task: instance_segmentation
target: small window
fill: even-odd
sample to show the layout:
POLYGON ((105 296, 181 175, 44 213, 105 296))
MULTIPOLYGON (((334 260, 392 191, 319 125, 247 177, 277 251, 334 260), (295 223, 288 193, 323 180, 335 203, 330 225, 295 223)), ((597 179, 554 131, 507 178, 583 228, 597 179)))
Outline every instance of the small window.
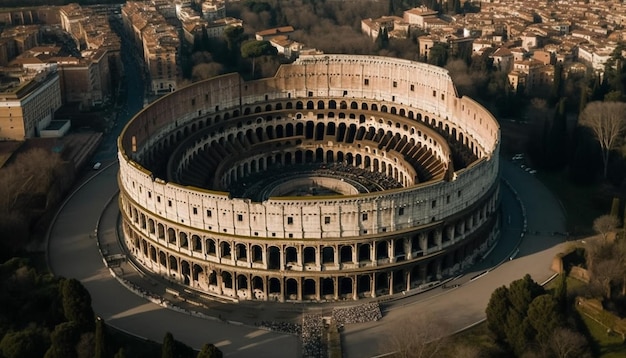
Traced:
POLYGON ((172 207, 172 201, 170 200, 168 200, 168 206, 171 207, 172 207))
POLYGON ((289 233, 288 236, 289 238, 293 238, 293 234, 291 233, 289 233))
POLYGON ((436 200, 433 200, 431 203, 431 208, 435 208, 436 206, 436 200))
POLYGON ((276 237, 276 233, 272 233, 272 235, 271 233, 272 237, 276 237))
POLYGON ((293 217, 288 217, 287 220, 287 224, 292 225, 293 223, 293 217))
POLYGON ((348 95, 348 91, 346 90, 343 91, 343 96, 347 96, 348 95))
POLYGON ((415 89, 415 87, 412 83, 410 86, 410 91, 414 91, 415 89))
POLYGON ((442 93, 441 96, 441 100, 445 100, 445 94, 442 93))
POLYGON ((242 214, 238 214, 237 217, 237 221, 242 222, 243 220, 243 216, 242 214))
POLYGON ((157 196, 157 202, 160 203, 161 201, 161 197, 159 196, 157 196))
POLYGON ((457 196, 460 197, 461 197, 461 190, 460 190, 457 192, 457 196))
POLYGON ((258 232, 254 232, 254 236, 258 236, 258 232))
POLYGON ((368 213, 362 213, 362 221, 367 221, 368 219, 368 213))
POLYGON ((192 99, 191 100, 191 106, 195 106, 195 98, 194 98, 192 99))
POLYGON ((397 84, 398 86, 397 81, 393 81, 393 87, 396 88, 397 88, 397 84))
POLYGON ((324 221, 325 224, 330 224, 331 219, 330 216, 325 216, 324 221))
POLYGON ((363 229, 363 234, 367 234, 368 232, 368 231, 366 228, 364 231, 363 229))
POLYGON ((207 217, 212 217, 212 211, 210 210, 206 210, 206 213, 207 217))
POLYGON ((433 90, 433 97, 436 97, 436 90, 433 90))
POLYGON ((399 216, 403 216, 404 214, 404 208, 399 208, 398 213, 399 216))
POLYGON ((364 85, 367 86, 369 85, 369 79, 364 79, 364 85))
POLYGON ((447 195, 446 199, 446 203, 449 204, 450 202, 450 195, 447 195))
POLYGON ((311 91, 308 92, 308 97, 313 97, 313 92, 311 91))
POLYGON ((193 214, 196 215, 197 215, 198 211, 198 209, 194 207, 193 210, 193 214))
POLYGON ((152 196, 150 191, 148 191, 148 198, 151 198, 152 196))

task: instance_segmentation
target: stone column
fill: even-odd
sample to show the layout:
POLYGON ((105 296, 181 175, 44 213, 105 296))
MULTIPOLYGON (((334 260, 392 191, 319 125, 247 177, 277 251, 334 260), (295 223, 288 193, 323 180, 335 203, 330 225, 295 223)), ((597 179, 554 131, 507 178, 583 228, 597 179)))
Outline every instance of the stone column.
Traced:
POLYGON ((389 282, 388 286, 389 288, 389 295, 393 295, 394 294, 393 281, 394 272, 392 271, 391 270, 388 274, 388 278, 389 282))
POLYGON ((300 277, 296 279, 296 280, 298 284, 297 287, 297 299, 298 301, 302 301, 303 282, 303 279, 300 277))
POLYGON ((314 247, 315 249, 315 259, 316 269, 317 271, 321 271, 321 259, 322 251, 320 246, 314 247))
POLYGON ((412 257, 412 242, 410 237, 408 237, 404 239, 404 249, 406 260, 410 260, 412 257))
POLYGON ((261 246, 262 252, 262 262, 263 266, 267 271, 268 267, 268 263, 267 261, 268 251, 269 249, 267 245, 265 246, 261 246))
POLYGON ((248 299, 251 300, 253 299, 252 282, 252 275, 250 274, 248 274, 247 279, 248 277, 247 293, 248 299))
POLYGON ((371 293, 371 297, 374 298, 376 297, 376 274, 374 273, 370 274, 372 275, 370 288, 371 293))
POLYGON ((316 285, 315 290, 315 297, 316 301, 320 301, 321 299, 321 279, 319 278, 315 278, 317 279, 314 279, 316 285))
POLYGON ((335 301, 339 300, 339 287, 340 281, 337 277, 333 277, 334 291, 334 299, 335 301))
POLYGON ((339 254, 340 248, 338 245, 334 245, 336 246, 333 246, 334 250, 334 264, 338 266, 340 265, 340 261, 339 258, 340 258, 339 254))
POLYGON ((352 276, 352 299, 354 300, 358 300, 357 285, 357 281, 358 277, 356 274, 353 278, 352 276))
POLYGON ((390 239, 388 242, 388 252, 389 262, 391 263, 395 262, 396 258, 395 257, 395 241, 394 239, 390 239))
POLYGON ((455 229, 455 225, 454 224, 452 225, 446 226, 446 229, 445 227, 447 238, 452 242, 454 242, 455 229))
POLYGON ((352 262, 356 264, 357 264, 357 268, 359 266, 358 255, 358 246, 359 245, 356 244, 352 245, 352 262))
POLYGON ((411 270, 406 270, 406 291, 410 291, 411 289, 411 270))
POLYGON ((420 232, 419 234, 418 232, 418 237, 420 245, 420 247, 423 252, 423 256, 427 255, 428 247, 428 239, 426 234, 422 232, 420 232))
POLYGON ((223 293, 223 283, 222 279, 221 270, 216 270, 216 277, 218 292, 220 295, 223 293))
POLYGON ((442 236, 443 238, 442 230, 440 229, 435 229, 435 240, 438 250, 442 250, 443 247, 442 242, 442 236))
POLYGON ((377 266, 377 262, 376 249, 377 244, 375 241, 371 243, 371 247, 370 260, 372 262, 373 266, 377 266))

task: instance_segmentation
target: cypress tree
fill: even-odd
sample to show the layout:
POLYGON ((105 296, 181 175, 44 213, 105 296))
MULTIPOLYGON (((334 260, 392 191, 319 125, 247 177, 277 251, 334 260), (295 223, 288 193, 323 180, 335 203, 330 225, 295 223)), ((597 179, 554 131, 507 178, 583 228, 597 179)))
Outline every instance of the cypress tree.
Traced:
POLYGON ((91 300, 89 292, 85 288, 78 280, 73 279, 61 281, 60 285, 64 314, 68 321, 74 321, 82 332, 94 331, 94 314, 91 305, 91 300))
POLYGON ((198 353, 197 358, 222 358, 223 354, 217 347, 212 344, 204 344, 201 351, 198 353))
POLYGON ((161 349, 162 353, 162 358, 175 358, 175 341, 172 334, 173 333, 167 332, 164 338, 161 349))
POLYGON ((96 321, 95 334, 95 358, 104 358, 108 357, 107 350, 106 337, 106 333, 105 331, 106 327, 103 320, 99 317, 96 321))
POLYGON ((558 304, 558 308, 561 314, 565 316, 567 309, 567 277, 565 273, 561 273, 558 278, 556 286, 554 290, 554 298, 558 304))
POLYGON ((530 305, 528 311, 528 321, 535 331, 535 338, 538 343, 543 346, 549 342, 555 330, 559 327, 563 326, 564 321, 557 301, 549 293, 535 298, 530 305))
POLYGON ((506 324, 508 312, 510 310, 511 304, 508 297, 509 295, 508 288, 502 285, 493 292, 486 308, 486 319, 489 330, 495 335, 497 340, 501 342, 504 342, 506 338, 506 324))

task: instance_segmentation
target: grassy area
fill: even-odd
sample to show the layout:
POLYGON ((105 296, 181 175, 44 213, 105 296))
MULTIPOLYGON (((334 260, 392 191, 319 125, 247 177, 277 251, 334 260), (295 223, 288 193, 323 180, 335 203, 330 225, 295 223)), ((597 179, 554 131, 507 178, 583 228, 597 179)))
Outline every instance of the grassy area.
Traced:
POLYGON ((588 331, 594 342, 596 352, 598 352, 600 358, 619 358, 626 357, 626 345, 622 337, 616 334, 607 334, 607 330, 600 324, 586 315, 581 314, 581 317, 586 326, 588 331))
POLYGON ((559 173, 539 172, 538 177, 550 190, 559 199, 566 210, 568 231, 574 235, 583 235, 593 232, 592 227, 594 219, 601 215, 606 214, 610 211, 610 199, 604 200, 599 198, 599 193, 600 189, 598 185, 582 186, 572 183, 564 172, 559 173))
POLYGON ((501 351, 493 339, 485 321, 466 330, 460 332, 451 337, 454 344, 449 344, 441 356, 446 356, 453 357, 457 346, 465 346, 478 348, 481 352, 481 356, 494 356, 492 353, 500 352, 501 351))

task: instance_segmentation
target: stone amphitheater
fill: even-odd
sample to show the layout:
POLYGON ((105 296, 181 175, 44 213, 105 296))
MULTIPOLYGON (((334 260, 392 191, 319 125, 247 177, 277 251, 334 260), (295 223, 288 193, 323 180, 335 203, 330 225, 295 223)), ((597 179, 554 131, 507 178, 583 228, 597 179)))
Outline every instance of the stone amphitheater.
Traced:
POLYGON ((387 296, 423 288, 455 275, 474 263, 494 245, 499 236, 499 161, 500 132, 498 123, 488 111, 472 99, 459 96, 446 69, 400 59, 369 56, 319 55, 301 57, 295 63, 281 66, 274 77, 245 82, 238 74, 223 75, 182 88, 147 106, 129 122, 118 139, 120 205, 125 246, 134 259, 146 269, 215 299, 293 302, 326 302, 387 296))

